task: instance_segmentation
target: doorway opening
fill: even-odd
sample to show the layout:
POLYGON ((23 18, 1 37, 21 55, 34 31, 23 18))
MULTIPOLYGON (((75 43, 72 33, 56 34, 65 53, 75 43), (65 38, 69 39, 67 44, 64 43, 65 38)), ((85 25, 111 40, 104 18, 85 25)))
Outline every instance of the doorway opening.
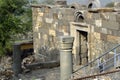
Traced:
POLYGON ((84 31, 77 30, 77 43, 78 41, 77 47, 78 45, 77 53, 79 54, 79 58, 78 58, 80 62, 79 61, 79 65, 83 65, 87 63, 88 63, 88 33, 84 31))

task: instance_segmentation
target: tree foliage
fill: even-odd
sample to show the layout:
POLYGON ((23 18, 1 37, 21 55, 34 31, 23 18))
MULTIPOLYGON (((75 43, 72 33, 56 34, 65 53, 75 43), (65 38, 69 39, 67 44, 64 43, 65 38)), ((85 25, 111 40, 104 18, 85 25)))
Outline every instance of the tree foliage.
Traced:
POLYGON ((32 19, 31 16, 31 11, 27 4, 29 2, 26 0, 0 0, 0 55, 5 53, 7 48, 11 45, 11 40, 13 40, 15 39, 10 36, 15 35, 19 33, 24 33, 29 30, 32 28, 30 28, 32 19))

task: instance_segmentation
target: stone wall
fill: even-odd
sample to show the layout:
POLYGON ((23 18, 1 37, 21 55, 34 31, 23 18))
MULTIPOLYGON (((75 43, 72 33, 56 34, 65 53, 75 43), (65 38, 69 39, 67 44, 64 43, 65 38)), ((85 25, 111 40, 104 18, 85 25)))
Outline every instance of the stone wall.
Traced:
POLYGON ((45 5, 47 6, 36 6, 32 7, 33 13, 33 30, 34 34, 33 32, 34 46, 34 51, 37 55, 38 54, 36 57, 40 54, 43 54, 39 56, 40 59, 41 56, 45 58, 42 59, 49 60, 52 58, 52 59, 56 59, 59 54, 59 52, 57 48, 58 48, 58 37, 64 35, 69 35, 70 32, 69 25, 70 27, 69 22, 70 22, 74 20, 74 15, 73 17, 74 12, 75 11, 69 8, 61 8, 54 6, 49 6, 45 5), (49 55, 49 59, 47 58, 49 55), (53 57, 50 57, 51 56, 53 57))
POLYGON ((111 49, 120 43, 120 33, 119 35, 120 31, 120 14, 117 12, 101 12, 97 13, 89 13, 91 14, 91 18, 90 19, 87 20, 90 20, 91 19, 92 23, 93 24, 89 23, 89 24, 93 26, 91 29, 91 48, 92 54, 94 58, 100 55, 101 54, 102 54, 110 49, 111 49))
MULTIPOLYGON (((71 32, 70 36, 71 35, 75 37, 75 39, 73 49, 74 56, 75 60, 75 63, 78 64, 80 60, 80 51, 79 53, 80 45, 82 44, 79 39, 78 32, 83 31, 83 32, 87 32, 88 34, 87 36, 88 40, 87 44, 88 50, 88 57, 89 61, 90 61, 96 58, 100 55, 106 52, 114 47, 120 43, 120 33, 119 35, 120 29, 120 16, 119 12, 108 12, 110 11, 104 12, 90 12, 86 10, 84 10, 83 13, 84 21, 82 22, 71 22, 71 28, 70 26, 71 32)), ((119 48, 117 51, 118 53, 120 50, 119 48)), ((115 51, 111 51, 112 54, 115 51)), ((107 55, 110 56, 112 55, 107 55)))
MULTIPOLYGON (((76 22, 79 24, 73 24, 75 23, 74 21, 74 15, 76 10, 70 8, 54 6, 44 5, 35 5, 32 7, 33 13, 33 33, 34 47, 34 51, 36 54, 36 59, 37 57, 44 61, 49 60, 54 60, 59 59, 58 41, 58 37, 64 35, 70 35, 76 37, 77 35, 76 30, 84 31, 88 33, 88 56, 91 61, 93 59, 105 52, 112 48, 120 43, 120 16, 119 12, 106 11, 92 12, 91 12, 87 10, 82 10, 83 15, 84 19, 82 22, 76 22), (74 22, 72 25, 74 25, 75 26, 71 26, 70 22, 73 22, 74 22), (77 26, 76 28, 74 27, 77 26)), ((73 48, 73 53, 76 54, 77 52, 77 50, 76 49, 79 42, 76 40, 75 40, 73 48)), ((78 59, 75 59, 78 61, 79 57, 78 59)), ((120 50, 119 48, 118 52, 120 50)), ((81 11, 80 9, 79 11, 81 11)), ((77 58, 77 55, 76 56, 77 58)))

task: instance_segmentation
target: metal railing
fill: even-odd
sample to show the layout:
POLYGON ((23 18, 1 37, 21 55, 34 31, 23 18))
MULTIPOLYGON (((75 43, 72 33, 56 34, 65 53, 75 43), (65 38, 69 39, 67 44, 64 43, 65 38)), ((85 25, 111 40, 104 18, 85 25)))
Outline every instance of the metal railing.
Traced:
POLYGON ((94 68, 99 69, 100 72, 104 71, 112 67, 115 67, 119 65, 117 65, 120 60, 120 52, 119 54, 120 48, 120 44, 118 45, 104 53, 95 59, 91 61, 85 65, 74 71, 73 72, 72 76, 70 77, 73 77, 73 73, 74 74, 81 70, 85 70, 83 69, 91 65, 95 65, 94 68), (110 57, 109 56, 109 55, 113 55, 110 57), (111 54, 111 53, 112 53, 113 54, 111 54), (107 56, 109 57, 106 57, 107 56), (106 58, 106 59, 105 60, 105 58, 106 58))
MULTIPOLYGON (((95 79, 100 80, 103 78, 104 78, 106 77, 105 76, 109 78, 107 80, 109 79, 110 80, 119 80, 120 79, 119 75, 120 73, 120 69, 116 70, 115 70, 107 72, 97 74, 93 75, 85 76, 80 78, 74 79, 72 80, 91 80, 95 79), (102 77, 103 75, 104 77, 102 77), (116 76, 115 77, 115 75, 116 75, 116 76), (110 79, 110 78, 111 78, 112 79, 110 79)), ((105 80, 107 79, 102 79, 105 80)))

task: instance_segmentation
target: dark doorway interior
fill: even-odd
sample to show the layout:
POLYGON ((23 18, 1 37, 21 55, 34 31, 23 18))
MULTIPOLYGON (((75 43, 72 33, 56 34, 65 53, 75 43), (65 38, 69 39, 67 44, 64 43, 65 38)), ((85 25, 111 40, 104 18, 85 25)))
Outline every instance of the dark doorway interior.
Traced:
POLYGON ((87 44, 88 40, 87 35, 88 37, 88 33, 84 31, 79 31, 78 29, 77 34, 77 36, 78 40, 77 38, 78 44, 77 43, 78 47, 79 60, 80 58, 79 62, 80 60, 80 65, 83 65, 87 63, 88 61, 88 48, 87 44))

